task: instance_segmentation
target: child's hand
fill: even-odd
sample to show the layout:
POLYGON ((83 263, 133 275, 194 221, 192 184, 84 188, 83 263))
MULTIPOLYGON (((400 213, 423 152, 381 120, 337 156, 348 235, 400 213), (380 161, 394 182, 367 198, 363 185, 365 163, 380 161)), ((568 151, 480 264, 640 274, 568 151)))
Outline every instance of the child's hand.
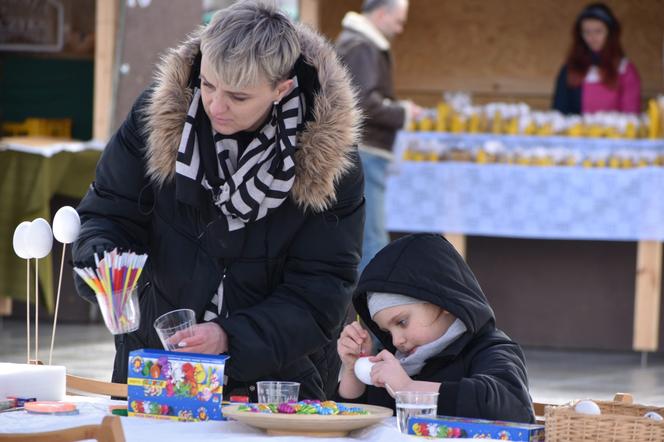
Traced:
POLYGON ((368 332, 356 321, 345 326, 337 342, 337 350, 342 362, 346 368, 352 370, 355 362, 357 358, 366 354, 370 354, 371 350, 371 340, 368 332))
POLYGON ((394 355, 387 350, 383 350, 379 354, 369 359, 373 362, 376 362, 372 368, 371 373, 372 383, 376 386, 386 388, 395 392, 409 390, 413 380, 410 378, 394 355), (385 386, 389 384, 389 389, 385 386))

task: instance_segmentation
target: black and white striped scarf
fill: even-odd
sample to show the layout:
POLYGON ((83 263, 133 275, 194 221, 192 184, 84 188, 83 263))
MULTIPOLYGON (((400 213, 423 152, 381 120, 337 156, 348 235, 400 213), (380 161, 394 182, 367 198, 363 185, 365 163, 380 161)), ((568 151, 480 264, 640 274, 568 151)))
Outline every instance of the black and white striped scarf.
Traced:
POLYGON ((200 89, 195 87, 192 101, 190 105, 179 148, 176 166, 177 191, 187 191, 183 181, 190 181, 212 193, 212 200, 226 218, 229 232, 244 228, 247 223, 261 219, 284 202, 294 182, 295 168, 293 157, 296 146, 296 134, 303 121, 303 102, 300 98, 297 77, 293 75, 294 87, 281 101, 273 106, 272 116, 256 136, 241 153, 235 136, 218 134, 213 130, 202 106, 200 89), (215 151, 217 171, 207 169, 203 156, 215 151), (205 143, 214 143, 214 148, 210 149, 205 143))
MULTIPOLYGON (((300 57, 292 71, 293 88, 280 102, 274 103, 271 115, 246 147, 239 145, 237 136, 219 134, 214 131, 202 105, 200 87, 200 54, 193 66, 190 82, 193 97, 189 107, 179 146, 176 165, 176 198, 197 207, 209 203, 210 197, 225 219, 227 232, 239 232, 249 223, 262 219, 284 202, 293 185, 295 174, 294 156, 297 133, 304 128, 304 123, 311 118, 311 108, 314 94, 320 87, 315 70, 300 57), (306 90, 300 90, 303 82, 306 90)), ((222 314, 224 278, 208 303, 203 320, 209 321, 222 314)))

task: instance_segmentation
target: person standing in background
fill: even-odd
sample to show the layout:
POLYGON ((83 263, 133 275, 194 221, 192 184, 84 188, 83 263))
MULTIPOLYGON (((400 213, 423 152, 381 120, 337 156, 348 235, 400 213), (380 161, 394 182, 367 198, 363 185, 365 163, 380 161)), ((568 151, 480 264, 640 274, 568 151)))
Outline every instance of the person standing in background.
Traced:
POLYGON ((573 42, 565 64, 558 75, 552 108, 566 114, 582 114, 603 111, 613 111, 631 113, 640 113, 640 79, 636 67, 626 57, 620 42, 621 26, 610 9, 602 3, 594 3, 587 6, 576 19, 573 29, 573 42))
POLYGON ((359 269, 360 273, 374 255, 389 242, 384 217, 384 201, 387 166, 392 158, 392 147, 398 130, 405 127, 422 112, 421 108, 408 101, 396 101, 394 92, 392 68, 393 63, 390 48, 390 41, 402 32, 407 18, 408 0, 364 0, 361 14, 352 11, 347 13, 342 22, 342 30, 336 42, 337 52, 351 73, 359 98, 359 104, 365 117, 360 148, 360 155, 365 177, 366 218, 364 227, 363 254, 359 269))

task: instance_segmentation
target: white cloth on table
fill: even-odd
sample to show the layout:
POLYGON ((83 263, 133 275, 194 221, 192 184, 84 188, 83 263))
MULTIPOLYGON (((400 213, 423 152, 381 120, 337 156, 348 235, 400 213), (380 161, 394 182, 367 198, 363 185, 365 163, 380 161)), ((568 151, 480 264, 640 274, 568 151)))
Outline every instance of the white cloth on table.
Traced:
POLYGON ((471 235, 561 239, 611 240, 615 241, 664 240, 664 202, 658 190, 664 188, 664 167, 647 167, 628 169, 567 167, 543 167, 500 164, 481 164, 457 162, 400 162, 394 166, 387 180, 386 201, 386 223, 389 231, 422 232, 450 232, 471 235))
MULTIPOLYGON (((126 442, 158 441, 163 442, 181 442, 185 440, 207 441, 250 442, 298 441, 327 442, 362 441, 371 442, 388 441, 392 442, 421 440, 413 436, 403 435, 397 431, 395 418, 390 418, 369 427, 351 432, 349 437, 327 438, 316 438, 300 436, 269 436, 263 431, 238 422, 228 421, 213 421, 198 423, 189 423, 157 420, 133 417, 121 417, 126 442)), ((108 406, 124 403, 101 398, 77 397, 67 397, 67 401, 75 402, 80 412, 78 415, 66 416, 48 416, 28 414, 23 411, 0 413, 0 433, 26 433, 50 431, 84 425, 99 424, 104 416, 108 415, 108 406)), ((436 439, 440 441, 459 441, 465 439, 436 439)))

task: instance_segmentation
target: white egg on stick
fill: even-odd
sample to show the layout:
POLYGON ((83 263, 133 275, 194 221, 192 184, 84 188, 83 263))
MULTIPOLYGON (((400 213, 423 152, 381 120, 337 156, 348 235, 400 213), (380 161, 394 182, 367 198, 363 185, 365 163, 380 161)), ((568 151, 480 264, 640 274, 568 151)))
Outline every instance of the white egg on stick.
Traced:
POLYGON ((46 257, 51 252, 53 241, 53 236, 50 224, 44 218, 38 218, 33 220, 27 231, 28 235, 27 243, 28 250, 35 259, 35 362, 39 364, 39 357, 38 353, 39 345, 39 298, 38 259, 46 257))
POLYGON ((53 241, 53 236, 51 228, 48 222, 42 218, 38 218, 33 220, 28 229, 27 234, 27 246, 28 250, 34 258, 40 259, 45 257, 51 252, 53 241))
POLYGON ((13 247, 16 254, 19 257, 26 260, 26 344, 27 348, 26 357, 26 362, 30 363, 30 347, 31 343, 30 328, 30 260, 32 256, 27 247, 27 240, 28 232, 31 222, 25 221, 19 224, 16 228, 13 237, 13 247))
POLYGON ((55 214, 53 222, 53 236, 60 242, 64 244, 69 244, 75 241, 79 236, 81 224, 79 215, 73 207, 69 206, 63 206, 55 214))
POLYGON ((31 223, 27 221, 23 221, 16 228, 14 232, 13 239, 13 245, 14 251, 16 255, 23 259, 29 259, 32 257, 27 247, 27 234, 31 223))
POLYGON ((56 213, 53 220, 53 235, 59 242, 63 243, 59 277, 58 280, 57 291, 54 315, 50 348, 49 355, 49 365, 51 365, 54 345, 54 339, 56 331, 63 272, 64 261, 66 249, 66 245, 75 241, 78 237, 81 227, 79 214, 72 206, 62 206, 56 213))

